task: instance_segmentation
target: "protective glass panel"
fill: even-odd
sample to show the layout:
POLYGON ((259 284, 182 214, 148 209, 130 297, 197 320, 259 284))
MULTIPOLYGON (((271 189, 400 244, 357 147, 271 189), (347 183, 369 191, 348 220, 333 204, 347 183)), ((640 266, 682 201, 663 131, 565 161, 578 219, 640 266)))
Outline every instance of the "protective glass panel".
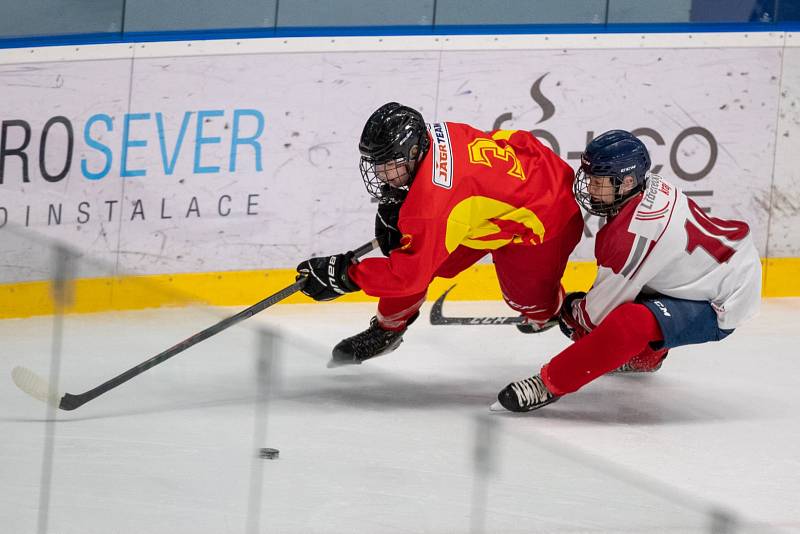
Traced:
POLYGON ((212 0, 175 0, 168 2, 156 0, 127 0, 125 15, 125 32, 132 32, 219 29, 246 28, 274 28, 277 0, 238 0, 223 2, 212 0))
MULTIPOLYGON (((1 285, 0 362, 18 384, 0 388, 0 477, 0 522, 8 532, 171 532, 200 534, 226 532, 618 532, 745 533, 770 531, 706 500, 677 491, 635 471, 584 452, 536 429, 552 417, 561 417, 565 437, 571 421, 604 416, 590 405, 526 418, 485 413, 493 386, 485 377, 499 370, 485 355, 498 345, 488 330, 493 326, 467 327, 459 337, 470 350, 432 340, 425 325, 418 325, 416 345, 359 366, 329 369, 330 345, 366 324, 363 304, 277 305, 258 317, 242 316, 243 309, 209 309, 190 294, 176 293, 167 279, 124 276, 114 266, 83 257, 63 245, 43 239, 21 228, 2 228, 3 275, 30 269, 38 276, 1 285), (146 365, 173 349, 175 353, 145 370, 146 365), (10 257, 4 252, 25 248, 25 257, 10 257)), ((653 399, 630 422, 666 416, 653 399)), ((451 313, 487 312, 486 305, 451 306, 451 313)), ((536 338, 546 351, 561 337, 536 338)), ((647 436, 642 436, 635 450, 646 449, 647 436)))
POLYGON ((62 0, 30 0, 24 2, 4 1, 0 2, 0 37, 49 36, 71 34, 104 33, 120 33, 123 28, 122 20, 124 0, 82 0, 78 2, 66 2, 62 0))

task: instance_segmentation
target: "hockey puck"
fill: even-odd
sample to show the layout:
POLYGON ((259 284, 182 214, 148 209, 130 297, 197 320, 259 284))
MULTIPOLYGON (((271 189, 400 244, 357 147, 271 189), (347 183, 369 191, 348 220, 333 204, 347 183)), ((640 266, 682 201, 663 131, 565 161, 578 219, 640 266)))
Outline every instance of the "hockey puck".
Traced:
POLYGON ((259 448, 259 457, 263 459, 277 459, 279 456, 279 450, 274 448, 259 448))

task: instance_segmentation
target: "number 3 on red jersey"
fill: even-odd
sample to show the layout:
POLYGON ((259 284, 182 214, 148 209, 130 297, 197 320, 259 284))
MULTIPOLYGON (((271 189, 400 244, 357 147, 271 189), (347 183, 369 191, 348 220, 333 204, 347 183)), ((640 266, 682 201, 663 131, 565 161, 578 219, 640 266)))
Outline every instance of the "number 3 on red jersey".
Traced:
POLYGON ((498 130, 492 134, 492 138, 476 138, 468 145, 468 154, 471 163, 483 165, 489 167, 493 167, 493 160, 499 160, 506 163, 510 163, 510 168, 506 173, 513 177, 524 181, 526 178, 522 165, 515 152, 514 148, 510 145, 502 146, 498 145, 497 140, 509 140, 512 135, 517 132, 514 130, 498 130))
POLYGON ((688 239, 686 249, 687 253, 692 254, 698 247, 703 249, 719 263, 726 263, 737 250, 722 242, 718 237, 724 237, 730 241, 739 241, 745 238, 749 232, 749 227, 746 223, 739 221, 724 220, 707 216, 690 198, 687 202, 692 215, 686 219, 685 227, 688 239))

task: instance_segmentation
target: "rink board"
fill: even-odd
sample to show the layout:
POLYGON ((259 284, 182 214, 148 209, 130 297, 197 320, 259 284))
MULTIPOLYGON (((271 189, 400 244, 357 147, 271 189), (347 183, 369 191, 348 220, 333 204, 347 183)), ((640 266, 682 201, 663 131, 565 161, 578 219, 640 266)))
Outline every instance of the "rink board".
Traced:
MULTIPOLYGON (((64 310, 69 313, 83 313, 203 304, 219 306, 248 306, 292 284, 296 273, 292 270, 253 271, 81 279, 75 281, 74 292, 64 310)), ((26 317, 51 314, 56 310, 51 282, 41 281, 0 285, 0 319, 26 317)), ((466 270, 453 279, 434 279, 428 290, 428 300, 434 300, 455 283, 454 287, 447 300, 501 300, 502 296, 491 264, 478 264, 466 270)), ((791 258, 762 259, 763 277, 762 296, 767 297, 785 297, 800 294, 800 260, 791 258)), ((596 273, 596 265, 589 262, 569 262, 562 281, 567 291, 589 290, 596 273)), ((361 292, 344 295, 337 302, 377 301, 361 292)), ((283 303, 308 303, 310 299, 298 293, 285 299, 283 303)))
MULTIPOLYGON (((693 197, 710 215, 747 220, 766 267, 765 296, 798 295, 800 246, 800 173, 795 146, 800 130, 800 49, 792 32, 712 34, 540 35, 297 38, 121 44, 0 50, 0 118, 7 150, 0 187, 0 230, 5 236, 0 274, 1 292, 35 292, 51 274, 52 251, 45 245, 25 241, 29 231, 66 244, 103 265, 80 273, 101 301, 136 308, 154 300, 125 294, 116 280, 138 275, 193 294, 205 302, 242 304, 281 288, 300 259, 352 249, 371 235, 375 209, 357 174, 357 140, 368 113, 386 101, 396 99, 420 109, 429 121, 463 121, 487 129, 529 129, 574 166, 587 139, 613 126, 634 130, 650 148, 655 169, 693 197)), ((588 217, 584 237, 571 259, 575 265, 591 264, 598 221, 588 217)), ((487 274, 463 298, 497 298, 496 282, 487 274)), ((586 287, 591 280, 583 276, 574 285, 586 287)))

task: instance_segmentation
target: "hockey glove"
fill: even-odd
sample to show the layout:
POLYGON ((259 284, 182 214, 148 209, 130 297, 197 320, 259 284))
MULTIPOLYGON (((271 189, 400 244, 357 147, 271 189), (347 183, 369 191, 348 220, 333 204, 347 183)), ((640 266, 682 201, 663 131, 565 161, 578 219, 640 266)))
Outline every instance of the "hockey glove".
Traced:
POLYGON ((566 295, 559 316, 559 326, 562 333, 574 342, 588 334, 588 331, 575 319, 573 311, 573 302, 577 306, 582 299, 586 296, 586 292, 573 292, 566 295))
POLYGON ((384 255, 388 257, 392 250, 400 246, 402 235, 398 228, 399 212, 406 195, 408 191, 389 188, 391 191, 381 198, 375 220, 375 236, 384 255))
POLYGON ((359 286, 348 277, 347 269, 353 262, 354 253, 351 251, 344 254, 333 255, 328 257, 312 258, 300 263, 297 267, 298 274, 296 280, 306 277, 306 282, 301 292, 317 301, 325 301, 332 300, 346 293, 360 290, 359 286))

